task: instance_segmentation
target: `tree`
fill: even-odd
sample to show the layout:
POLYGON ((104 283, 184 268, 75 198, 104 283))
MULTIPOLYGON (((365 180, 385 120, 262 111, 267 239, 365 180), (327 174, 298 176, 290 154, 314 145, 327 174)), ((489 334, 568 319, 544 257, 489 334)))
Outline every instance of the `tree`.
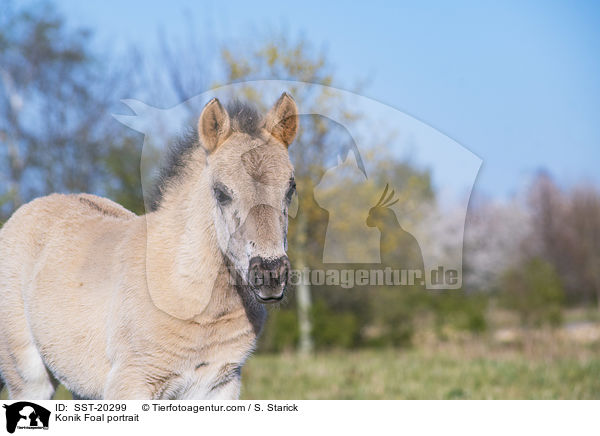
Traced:
POLYGON ((561 308, 564 298, 564 291, 559 277, 552 265, 540 258, 532 258, 520 267, 509 270, 503 278, 503 299, 505 306, 519 313, 523 325, 530 326, 537 326, 545 324, 556 326, 561 323, 561 308))
POLYGON ((578 186, 571 193, 569 213, 566 221, 571 224, 574 238, 578 243, 574 244, 575 255, 580 262, 581 276, 582 285, 591 290, 595 294, 598 310, 600 310, 600 192, 591 186, 578 186))
POLYGON ((529 256, 524 249, 525 242, 532 232, 531 214, 526 205, 518 199, 513 199, 506 202, 497 202, 474 198, 471 203, 465 227, 464 248, 464 288, 470 291, 490 291, 498 288, 501 279, 505 272, 521 263, 529 256))
POLYGON ((527 242, 531 255, 543 258, 555 268, 563 281, 568 299, 571 303, 581 303, 595 301, 600 309, 600 194, 597 189, 585 185, 577 186, 569 190, 560 189, 548 174, 540 174, 529 189, 528 195, 532 218, 532 232, 527 242))
POLYGON ((90 49, 91 33, 84 29, 69 30, 60 14, 48 3, 36 3, 34 8, 18 9, 10 3, 4 5, 0 22, 0 216, 6 217, 22 204, 34 197, 52 192, 79 192, 84 191, 102 193, 109 177, 100 161, 125 137, 124 130, 110 116, 110 110, 121 90, 131 86, 121 63, 117 70, 111 70, 107 61, 96 56, 90 49))

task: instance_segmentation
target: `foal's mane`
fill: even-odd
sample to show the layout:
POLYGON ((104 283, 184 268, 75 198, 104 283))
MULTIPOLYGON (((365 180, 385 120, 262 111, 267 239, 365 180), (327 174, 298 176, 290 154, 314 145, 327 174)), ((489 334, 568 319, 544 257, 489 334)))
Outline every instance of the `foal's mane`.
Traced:
MULTIPOLYGON (((152 191, 149 205, 150 211, 155 211, 159 209, 163 200, 168 187, 179 180, 185 175, 185 169, 193 151, 199 148, 203 148, 196 128, 188 128, 187 132, 175 140, 175 141, 169 148, 164 163, 161 168, 157 179, 152 191)), ((256 107, 250 103, 234 100, 225 107, 230 117, 231 129, 234 132, 244 133, 254 137, 259 136, 261 128, 263 124, 263 119, 256 107)))

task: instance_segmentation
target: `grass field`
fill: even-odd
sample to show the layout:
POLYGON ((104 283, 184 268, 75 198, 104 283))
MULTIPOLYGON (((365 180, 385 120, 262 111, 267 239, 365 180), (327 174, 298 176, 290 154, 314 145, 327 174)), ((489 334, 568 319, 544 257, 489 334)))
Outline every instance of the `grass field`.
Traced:
POLYGON ((242 395, 243 399, 600 399, 600 355, 576 357, 543 357, 533 358, 517 353, 507 353, 502 356, 491 353, 489 357, 478 355, 461 354, 459 349, 449 350, 444 346, 438 353, 431 350, 339 352, 323 354, 301 359, 293 355, 258 355, 251 358, 243 372, 244 385, 242 395))
MULTIPOLYGON (((259 354, 251 357, 243 370, 243 399, 600 399, 600 347, 598 343, 585 345, 561 341, 551 336, 542 335, 517 344, 504 345, 478 339, 427 344, 405 350, 368 350, 319 353, 308 357, 300 357, 294 354, 271 355, 259 354)), ((63 388, 59 388, 56 399, 68 399, 71 395, 63 388)), ((6 391, 0 398, 6 398, 6 391)))

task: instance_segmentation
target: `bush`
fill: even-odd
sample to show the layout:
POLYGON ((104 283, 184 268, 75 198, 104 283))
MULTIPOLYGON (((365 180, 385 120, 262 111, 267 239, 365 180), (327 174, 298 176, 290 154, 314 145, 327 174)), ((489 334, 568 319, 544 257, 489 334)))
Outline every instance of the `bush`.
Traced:
POLYGON ((337 313, 328 307, 326 303, 322 300, 317 300, 313 306, 312 310, 313 324, 313 337, 316 347, 321 349, 326 348, 351 348, 356 345, 359 337, 359 332, 358 321, 352 312, 345 312, 337 313))
POLYGON ((486 314, 488 299, 486 295, 480 294, 466 294, 462 291, 458 290, 452 290, 441 293, 431 293, 428 298, 429 308, 433 314, 434 318, 435 329, 438 336, 443 336, 445 327, 451 327, 452 329, 466 331, 477 334, 485 331, 487 327, 486 314))
MULTIPOLYGON (((477 333, 484 331, 487 326, 485 315, 488 299, 486 295, 480 294, 467 295, 460 291, 447 291, 436 293, 417 287, 375 287, 368 290, 361 290, 323 293, 315 296, 311 312, 312 322, 312 337, 316 348, 320 350, 336 348, 345 349, 363 347, 406 347, 411 345, 416 328, 416 320, 422 317, 428 319, 432 318, 438 335, 443 336, 449 327, 454 330, 461 330, 477 333)), ((258 346, 260 351, 277 352, 296 349, 299 341, 299 332, 296 308, 292 300, 287 308, 270 308, 269 316, 258 346)))
POLYGON ((551 264, 539 258, 533 258, 520 267, 508 271, 502 281, 502 301, 505 307, 514 310, 519 314, 522 324, 526 326, 538 326, 545 325, 558 326, 562 321, 562 305, 565 298, 565 294, 559 276, 551 264))
POLYGON ((398 288, 386 288, 377 288, 377 292, 372 295, 370 299, 370 305, 372 313, 372 323, 371 327, 375 334, 371 334, 364 338, 365 344, 372 346, 384 346, 403 347, 411 345, 415 329, 414 324, 414 318, 419 306, 419 301, 426 293, 421 289, 416 289, 408 287, 398 288))
POLYGON ((261 335, 258 347, 259 351, 276 352, 295 349, 299 339, 299 332, 297 315, 295 309, 284 309, 274 308, 269 311, 267 322, 263 330, 263 334, 261 335))

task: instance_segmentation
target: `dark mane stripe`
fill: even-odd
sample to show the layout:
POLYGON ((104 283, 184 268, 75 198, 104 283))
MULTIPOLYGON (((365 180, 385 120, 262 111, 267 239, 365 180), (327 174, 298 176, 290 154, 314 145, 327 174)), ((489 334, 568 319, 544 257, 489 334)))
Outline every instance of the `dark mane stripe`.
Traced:
MULTIPOLYGON (((183 175, 189 159, 192 152, 202 146, 200 142, 197 130, 194 127, 181 137, 177 139, 169 149, 164 163, 160 170, 159 175, 153 189, 150 197, 149 206, 150 211, 155 211, 159 209, 165 193, 168 186, 183 175)), ((226 105, 226 109, 230 117, 231 125, 231 129, 236 132, 244 133, 254 137, 259 135, 263 123, 263 119, 255 106, 249 103, 235 100, 226 105)))
POLYGON ((87 206, 94 211, 106 216, 117 218, 125 218, 129 216, 123 213, 119 213, 114 210, 110 210, 87 198, 79 197, 79 201, 83 204, 87 206))

